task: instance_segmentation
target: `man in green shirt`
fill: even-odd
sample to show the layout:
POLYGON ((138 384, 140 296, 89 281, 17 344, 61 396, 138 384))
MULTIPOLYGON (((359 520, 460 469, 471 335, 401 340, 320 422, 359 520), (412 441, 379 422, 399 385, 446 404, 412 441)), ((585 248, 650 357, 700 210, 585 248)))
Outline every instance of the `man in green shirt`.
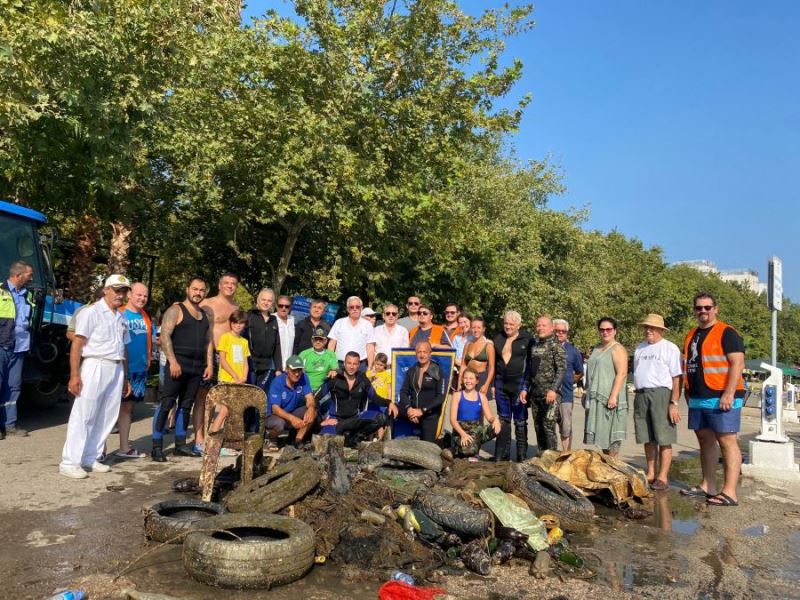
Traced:
POLYGON ((334 377, 338 369, 338 361, 335 352, 327 349, 327 334, 323 328, 319 327, 312 332, 312 347, 302 351, 299 355, 304 364, 305 372, 308 377, 312 390, 315 392, 321 387, 327 377, 334 377))

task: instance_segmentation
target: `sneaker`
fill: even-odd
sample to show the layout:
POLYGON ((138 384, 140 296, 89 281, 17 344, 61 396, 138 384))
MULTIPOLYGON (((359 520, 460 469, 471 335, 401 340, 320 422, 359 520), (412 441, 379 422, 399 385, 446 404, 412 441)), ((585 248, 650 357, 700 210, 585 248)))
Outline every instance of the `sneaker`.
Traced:
POLYGON ((173 454, 177 456, 192 457, 198 457, 202 456, 202 450, 198 450, 197 446, 187 444, 179 446, 174 449, 173 454))
POLYGON ((15 427, 7 427, 6 430, 6 436, 28 437, 29 434, 27 430, 15 427))
POLYGON ((92 465, 83 467, 92 472, 103 473, 111 472, 112 468, 108 466, 96 460, 92 465))
POLYGON ((130 448, 128 451, 124 452, 122 450, 118 450, 114 455, 116 457, 126 459, 134 459, 143 458, 147 456, 144 452, 140 452, 134 448, 130 448))
POLYGON ((76 479, 83 479, 88 478, 88 473, 83 469, 79 467, 71 466, 59 466, 59 473, 64 476, 69 478, 76 479))

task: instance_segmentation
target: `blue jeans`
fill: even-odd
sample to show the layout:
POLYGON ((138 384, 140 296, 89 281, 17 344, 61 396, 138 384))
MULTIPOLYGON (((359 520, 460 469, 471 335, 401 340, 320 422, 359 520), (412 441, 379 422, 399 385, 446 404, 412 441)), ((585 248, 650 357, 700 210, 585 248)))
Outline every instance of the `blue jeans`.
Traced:
POLYGON ((17 402, 21 393, 23 365, 25 352, 15 352, 0 348, 0 428, 5 429, 16 426, 17 418, 17 402))

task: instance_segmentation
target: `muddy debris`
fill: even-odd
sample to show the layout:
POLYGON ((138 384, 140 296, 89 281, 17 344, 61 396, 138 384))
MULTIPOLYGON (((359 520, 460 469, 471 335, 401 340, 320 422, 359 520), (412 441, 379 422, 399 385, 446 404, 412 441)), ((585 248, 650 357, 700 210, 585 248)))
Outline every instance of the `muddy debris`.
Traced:
MULTIPOLYGON (((432 581, 466 570, 484 577, 508 564, 529 564, 530 576, 541 579, 558 571, 559 576, 581 576, 583 560, 573 559, 568 570, 553 567, 566 561, 557 559, 569 542, 558 525, 569 524, 584 518, 586 499, 578 489, 562 479, 553 487, 556 477, 535 464, 524 465, 455 459, 435 445, 414 440, 362 444, 357 450, 345 448, 341 438, 316 436, 304 450, 287 446, 277 458, 264 461, 265 474, 246 485, 217 485, 219 499, 231 512, 272 513, 291 517, 310 525, 314 532, 314 563, 335 563, 346 578, 385 578, 394 570, 413 571, 419 580, 432 581), (493 511, 498 510, 480 497, 492 490, 505 498, 508 510, 525 513, 527 522, 537 523, 537 542, 533 546, 528 534, 500 521, 493 511), (296 480, 307 483, 300 489, 291 483, 296 480), (537 520, 540 515, 546 516, 546 522, 537 520), (548 548, 545 531, 552 542, 548 548)), ((190 493, 197 491, 190 479, 176 482, 176 489, 190 493)), ((615 465, 616 474, 626 469, 615 465)), ((615 481, 618 491, 625 487, 615 481)), ((230 471, 222 479, 230 481, 230 471)))

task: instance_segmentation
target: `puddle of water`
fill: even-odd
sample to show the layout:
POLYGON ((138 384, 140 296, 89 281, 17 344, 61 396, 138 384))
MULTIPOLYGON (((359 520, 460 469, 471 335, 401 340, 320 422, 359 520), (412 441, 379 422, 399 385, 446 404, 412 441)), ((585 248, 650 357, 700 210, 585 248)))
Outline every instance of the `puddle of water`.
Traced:
POLYGON ((672 531, 679 534, 690 536, 695 534, 700 527, 700 523, 695 520, 690 520, 672 519, 672 531))
POLYGON ((765 535, 769 532, 769 526, 761 524, 749 527, 742 530, 742 534, 749 537, 761 537, 765 535))

